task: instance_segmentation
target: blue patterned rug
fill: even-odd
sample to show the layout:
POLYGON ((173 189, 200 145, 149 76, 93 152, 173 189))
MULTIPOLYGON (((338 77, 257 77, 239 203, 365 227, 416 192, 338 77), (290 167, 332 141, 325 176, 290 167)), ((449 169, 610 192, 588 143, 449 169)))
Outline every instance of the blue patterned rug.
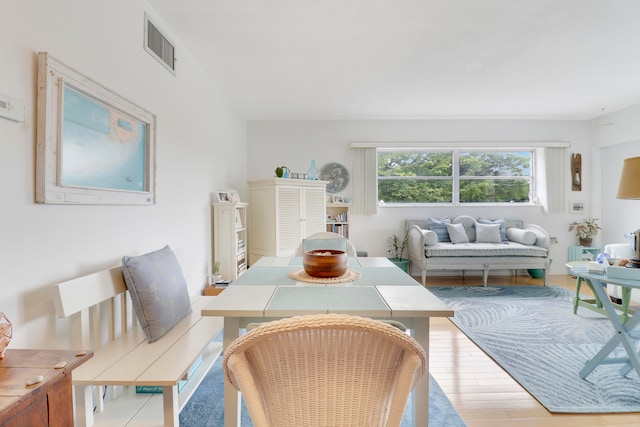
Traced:
MULTIPOLYGON (((634 370, 625 377, 618 374, 619 364, 598 366, 584 381, 578 374, 587 360, 591 359, 614 334, 614 330, 608 319, 587 309, 579 308, 577 314, 573 314, 573 293, 560 287, 514 286, 505 287, 428 287, 431 291, 455 310, 455 316, 451 319, 464 333, 501 366, 549 411, 561 413, 608 413, 640 411, 640 380, 634 370)), ((614 354, 621 356, 626 355, 621 345, 614 354)))
MULTIPOLYGON (((222 357, 220 355, 180 414, 179 419, 180 427, 222 427, 224 410, 222 357)), ((439 427, 466 427, 466 425, 436 381, 429 375, 430 387, 429 414, 429 425, 439 427)), ((246 427, 253 426, 243 401, 241 415, 241 426, 246 427)), ((410 403, 405 411, 402 423, 402 427, 412 426, 410 403)))

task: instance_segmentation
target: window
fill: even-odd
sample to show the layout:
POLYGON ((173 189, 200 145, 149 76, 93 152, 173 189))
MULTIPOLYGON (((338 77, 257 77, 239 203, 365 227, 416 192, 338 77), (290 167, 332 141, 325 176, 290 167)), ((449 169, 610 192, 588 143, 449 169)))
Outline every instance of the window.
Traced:
POLYGON ((378 199, 386 204, 488 204, 514 203, 527 204, 534 198, 533 151, 477 150, 400 150, 378 149, 378 199))

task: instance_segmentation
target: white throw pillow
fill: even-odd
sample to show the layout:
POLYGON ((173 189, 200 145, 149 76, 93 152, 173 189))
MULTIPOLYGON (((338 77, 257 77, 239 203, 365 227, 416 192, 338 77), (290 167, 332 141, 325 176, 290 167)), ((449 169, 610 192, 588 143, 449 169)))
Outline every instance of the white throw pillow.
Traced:
POLYGON ((431 230, 422 230, 422 232, 424 237, 424 241, 425 245, 432 246, 437 244, 438 242, 438 237, 437 233, 431 230))
POLYGON ((484 224, 499 224, 500 226, 500 230, 499 228, 501 240, 505 242, 509 241, 506 235, 506 219, 504 218, 497 219, 495 220, 491 220, 483 218, 478 218, 477 222, 484 224))
POLYGON ((463 225, 458 223, 456 224, 450 224, 446 223, 446 228, 452 243, 469 243, 469 240, 463 225))
POLYGON ((537 237, 534 231, 516 228, 508 228, 506 234, 508 239, 514 242, 520 243, 524 245, 535 245, 537 237))
POLYGON ((488 224, 476 223, 476 243, 500 243, 502 242, 500 234, 500 224, 488 224))

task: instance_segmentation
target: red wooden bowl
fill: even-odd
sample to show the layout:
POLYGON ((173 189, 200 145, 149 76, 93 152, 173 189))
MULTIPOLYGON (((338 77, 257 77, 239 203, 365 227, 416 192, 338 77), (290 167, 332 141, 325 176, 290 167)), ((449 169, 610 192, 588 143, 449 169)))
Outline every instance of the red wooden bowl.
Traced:
POLYGON ((303 266, 306 273, 313 277, 326 278, 330 278, 342 276, 347 270, 347 255, 345 251, 330 249, 316 249, 314 250, 306 251, 303 255, 303 266))

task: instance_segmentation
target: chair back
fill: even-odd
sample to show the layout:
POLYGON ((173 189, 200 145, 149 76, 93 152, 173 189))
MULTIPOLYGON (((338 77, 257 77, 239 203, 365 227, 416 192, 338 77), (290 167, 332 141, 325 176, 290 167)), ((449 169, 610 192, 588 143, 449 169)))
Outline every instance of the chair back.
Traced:
POLYGON ((242 392, 255 427, 342 426, 400 426, 405 406, 413 386, 424 376, 427 364, 424 349, 412 338, 395 327, 380 321, 355 316, 336 314, 322 314, 294 317, 266 323, 235 340, 226 351, 223 362, 225 379, 242 392))
POLYGON ((355 247, 350 241, 340 234, 331 232, 319 232, 311 235, 303 240, 297 249, 295 256, 302 256, 305 251, 315 249, 332 249, 345 250, 348 257, 356 257, 357 255, 355 247))

